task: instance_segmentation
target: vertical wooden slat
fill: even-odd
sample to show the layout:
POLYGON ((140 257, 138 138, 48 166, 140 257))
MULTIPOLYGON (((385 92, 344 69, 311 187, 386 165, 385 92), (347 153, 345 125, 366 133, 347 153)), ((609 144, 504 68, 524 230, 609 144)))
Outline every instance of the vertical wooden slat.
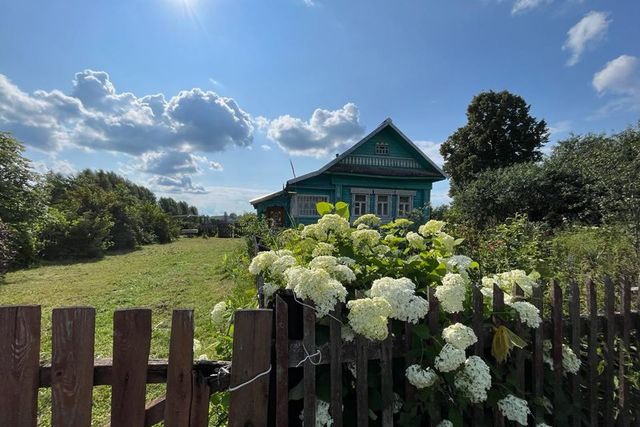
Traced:
MULTIPOLYGON (((540 401, 544 395, 544 360, 543 356, 544 352, 543 348, 544 336, 544 325, 542 324, 534 330, 533 347, 533 356, 532 365, 533 379, 532 383, 533 389, 533 399, 540 401)), ((533 287, 532 299, 533 303, 540 311, 540 315, 544 320, 544 288, 541 284, 533 287)), ((542 422, 544 418, 544 410, 540 405, 536 405, 534 416, 537 422, 542 422)))
POLYGON ((356 387, 357 419, 357 427, 363 427, 368 426, 369 415, 368 414, 368 358, 367 349, 369 342, 366 338, 359 334, 356 334, 356 387))
MULTIPOLYGON (((551 287, 553 295, 552 304, 552 325, 553 329, 552 336, 552 353, 554 380, 553 384, 554 390, 554 408, 559 408, 562 394, 563 369, 562 364, 563 325, 563 300, 562 289, 557 281, 551 280, 551 287)), ((556 412, 555 416, 559 415, 556 412)))
POLYGON ((173 310, 169 354, 169 363, 167 375, 167 397, 165 409, 165 427, 184 427, 189 425, 192 387, 193 341, 194 333, 193 310, 177 309, 173 310))
MULTIPOLYGON (((516 368, 515 375, 515 384, 521 396, 525 396, 525 353, 523 349, 515 349, 515 364, 516 368)), ((528 328, 519 321, 518 320, 515 329, 515 333, 526 341, 528 341, 528 328)), ((516 297, 523 297, 525 292, 516 284, 513 285, 513 295, 516 297)))
POLYGON ((598 337, 598 319, 597 296, 596 284, 590 279, 586 283, 588 292, 589 320, 588 362, 588 380, 590 385, 589 390, 589 415, 590 425, 594 426, 598 425, 598 374, 597 369, 598 361, 597 357, 598 337))
POLYGON ((208 425, 210 388, 203 375, 196 371, 192 371, 192 394, 190 412, 189 427, 207 427, 208 425))
MULTIPOLYGON (((497 286, 499 285, 494 284, 493 291, 493 313, 500 313, 504 312, 505 307, 504 300, 504 294, 502 290, 497 286)), ((494 410, 494 427, 502 427, 505 423, 504 418, 501 412, 496 408, 494 410)), ((494 315, 493 320, 495 325, 498 326, 502 323, 498 315, 494 315)))
POLYGON ((288 387, 289 383, 288 378, 288 319, 288 304, 277 294, 275 299, 276 319, 275 343, 276 361, 276 425, 288 425, 288 407, 289 395, 288 387))
POLYGON ((272 310, 260 309, 262 310, 239 310, 235 312, 232 365, 230 382, 231 390, 229 413, 229 426, 233 427, 246 426, 263 426, 267 425, 269 389, 269 375, 257 376, 268 371, 270 367, 271 352, 272 320, 273 314, 272 310))
POLYGON ((145 416, 145 408, 147 367, 150 348, 151 334, 151 310, 145 309, 131 309, 114 311, 113 324, 113 358, 112 381, 111 416, 111 425, 116 426, 124 425, 137 426, 143 425, 145 416))
POLYGON ((95 309, 89 307, 55 308, 52 315, 52 427, 64 426, 82 427, 91 425, 95 328, 95 309))
MULTIPOLYGON (((303 367, 304 383, 304 419, 305 425, 316 425, 316 370, 313 362, 317 362, 319 358, 315 356, 306 360, 303 367)), ((316 351, 315 335, 316 317, 315 310, 308 306, 304 306, 303 311, 303 328, 304 332, 303 343, 308 355, 314 355, 316 351)), ((306 305, 311 305, 312 301, 305 301, 306 305)))
MULTIPOLYGON (((578 283, 572 280, 570 284, 570 297, 569 312, 571 333, 570 340, 570 344, 571 348, 578 358, 581 358, 581 353, 580 340, 581 336, 580 325, 580 293, 578 283)), ((579 373, 575 375, 571 375, 569 379, 570 383, 572 408, 572 426, 577 427, 581 426, 581 417, 583 400, 580 394, 580 383, 581 375, 579 373)))
MULTIPOLYGON (((410 352, 412 348, 413 337, 412 326, 409 322, 405 322, 404 329, 404 346, 405 358, 404 356, 405 364, 405 370, 414 363, 414 357, 411 356, 410 352)), ((413 401, 415 397, 415 389, 404 377, 405 391, 405 402, 409 403, 413 401)))
POLYGON ((604 278, 605 291, 605 296, 604 301, 605 307, 606 329, 605 339, 606 345, 606 363, 603 382, 604 382, 604 425, 611 426, 615 425, 614 414, 614 361, 616 358, 614 346, 615 328, 615 290, 614 285, 608 276, 604 278))
MULTIPOLYGON (((472 302, 473 306, 472 323, 473 329, 478 339, 474 347, 474 354, 482 358, 484 357, 484 319, 483 315, 484 309, 484 305, 483 296, 478 285, 474 285, 472 288, 472 302)), ((483 425, 484 417, 484 413, 482 405, 473 405, 473 414, 472 425, 475 427, 483 425)))
POLYGON ((626 364, 630 350, 631 311, 631 284, 629 280, 625 278, 622 284, 623 285, 621 302, 622 324, 622 345, 619 354, 619 392, 620 420, 621 427, 628 427, 630 424, 630 390, 628 382, 626 378, 626 364))
POLYGON ((342 389, 342 374, 343 370, 342 363, 342 349, 341 324, 337 319, 341 319, 342 307, 339 303, 331 314, 336 318, 330 318, 330 350, 331 364, 330 368, 331 388, 331 399, 330 410, 333 421, 333 426, 338 427, 342 427, 342 408, 343 404, 342 389))
POLYGON ((383 406, 381 423, 383 427, 389 427, 393 426, 393 390, 392 353, 392 335, 391 322, 389 321, 388 330, 389 328, 389 334, 387 338, 379 344, 381 345, 380 353, 381 387, 382 402, 383 406))
POLYGON ((0 389, 0 426, 35 427, 37 423, 37 396, 39 381, 39 362, 40 340, 41 310, 40 306, 22 306, 18 307, 0 307, 0 378, 2 382, 0 389))

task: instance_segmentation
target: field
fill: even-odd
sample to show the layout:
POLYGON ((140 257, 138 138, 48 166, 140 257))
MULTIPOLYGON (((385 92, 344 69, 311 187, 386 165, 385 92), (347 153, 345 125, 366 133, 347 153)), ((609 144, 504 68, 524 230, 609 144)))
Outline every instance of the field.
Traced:
MULTIPOLYGON (((50 265, 14 272, 7 275, 5 283, 0 286, 0 305, 38 304, 42 306, 42 360, 50 357, 50 329, 51 309, 55 307, 78 305, 88 305, 96 308, 96 346, 95 357, 110 357, 112 350, 112 314, 115 309, 127 307, 144 307, 153 309, 151 357, 167 357, 171 312, 173 308, 193 308, 195 312, 196 336, 206 348, 214 332, 208 317, 213 305, 227 297, 233 284, 224 278, 220 268, 225 254, 241 250, 245 242, 239 239, 181 239, 168 245, 153 245, 128 253, 111 255, 99 260, 77 263, 50 265)), ((103 425, 109 410, 109 391, 107 387, 95 387, 94 392, 94 425, 103 425)), ((42 412, 46 412, 49 399, 48 391, 42 391, 40 396, 42 412)), ((149 398, 162 392, 161 387, 149 387, 149 398)), ((42 416, 39 425, 48 425, 48 416, 42 416)))

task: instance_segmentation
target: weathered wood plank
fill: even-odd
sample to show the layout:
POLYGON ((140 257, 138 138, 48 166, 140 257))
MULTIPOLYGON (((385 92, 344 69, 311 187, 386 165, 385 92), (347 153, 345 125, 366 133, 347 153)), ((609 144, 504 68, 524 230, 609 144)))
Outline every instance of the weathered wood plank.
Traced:
POLYGON ((192 387, 193 342, 194 334, 193 310, 178 309, 173 310, 170 342, 165 413, 165 427, 184 427, 189 425, 192 387))
POLYGON ((316 371, 314 363, 318 361, 318 356, 313 356, 316 352, 315 334, 316 318, 316 314, 314 309, 310 307, 312 303, 311 301, 305 301, 306 306, 303 309, 303 328, 304 332, 303 343, 307 353, 310 357, 305 361, 303 366, 304 378, 304 420, 306 425, 316 425, 316 371))
MULTIPOLYGON (((581 359, 581 354, 580 341, 581 337, 580 324, 580 293, 577 281, 571 281, 570 286, 569 321, 571 329, 570 340, 570 347, 577 356, 581 359)), ((581 374, 571 375, 569 379, 570 383, 572 410, 572 417, 571 422, 574 427, 580 427, 583 402, 582 396, 580 394, 580 390, 581 374)))
POLYGON ((392 350, 392 337, 391 322, 389 321, 388 330, 389 328, 389 334, 387 338, 380 343, 380 351, 381 355, 380 359, 381 381, 382 406, 383 404, 381 423, 383 427, 389 427, 393 426, 393 389, 392 350))
POLYGON ((95 331, 95 309, 90 307, 55 308, 52 313, 52 426, 57 427, 67 426, 80 427, 91 425, 94 351, 95 331))
POLYGON ((145 407, 145 414, 144 427, 150 427, 159 423, 164 420, 164 416, 166 403, 166 396, 161 396, 147 403, 145 407))
POLYGON ((343 398, 342 393, 342 375, 343 371, 342 360, 342 347, 341 324, 337 319, 341 319, 342 305, 338 304, 332 313, 335 318, 330 318, 330 344, 331 348, 330 355, 330 366, 331 396, 330 411, 333 422, 333 426, 338 427, 342 427, 343 398))
MULTIPOLYGON (((543 354, 544 330, 542 324, 533 332, 533 354, 532 367, 533 377, 532 381, 533 395, 534 399, 541 400, 544 395, 544 361, 543 354)), ((533 287, 532 298, 532 303, 540 310, 540 316, 544 318, 544 286, 540 284, 533 287)), ((542 422, 544 419, 544 409, 538 405, 535 409, 534 415, 537 422, 542 422)))
POLYGON ((630 406, 631 400, 630 389, 626 373, 626 367, 631 348, 630 347, 630 332, 632 327, 631 320, 631 284, 628 279, 624 279, 622 285, 621 312, 623 316, 622 339, 621 347, 619 353, 619 401, 620 413, 619 417, 620 421, 619 425, 622 427, 628 427, 630 424, 630 406))
POLYGON ((586 283, 588 295, 589 315, 590 319, 588 345, 588 379, 590 386, 588 391, 589 397, 589 415, 590 425, 594 426, 598 425, 598 374, 597 370, 598 358, 597 354, 598 340, 598 330, 597 319, 598 315, 597 300, 597 292, 596 285, 590 278, 586 283))
POLYGON ((38 389, 41 313, 41 306, 19 306, 9 307, 0 307, 0 376, 4 384, 0 387, 0 426, 35 427, 37 423, 37 401, 38 389))
POLYGON ((606 327, 605 340, 606 346, 605 359, 607 362, 605 366, 603 381, 604 403, 604 425, 612 427, 615 423, 614 412, 614 366, 613 361, 616 360, 616 356, 614 347, 615 331, 614 315, 615 309, 615 286, 607 275, 604 280, 605 289, 604 290, 605 294, 604 303, 605 307, 606 327))
POLYGON ((235 312, 235 329, 233 345, 233 355, 231 377, 231 392, 229 412, 229 423, 231 427, 252 425, 253 426, 265 426, 267 422, 268 409, 269 375, 258 376, 270 370, 272 326, 273 314, 272 310, 260 310, 239 310, 235 312))
POLYGON ((209 406, 210 388, 203 375, 195 371, 192 371, 192 394, 190 412, 189 427, 207 427, 209 424, 209 406))
POLYGON ((113 324, 113 362, 111 412, 111 425, 116 426, 126 425, 139 426, 143 424, 145 419, 146 371, 150 349, 151 333, 151 310, 145 309, 131 309, 114 311, 113 324))
POLYGON ((288 412, 289 392, 288 388, 289 384, 288 377, 289 354, 288 343, 288 304, 278 295, 276 295, 275 302, 276 329, 275 333, 276 371, 276 425, 288 425, 288 412))
POLYGON ((357 334, 355 339, 356 343, 356 399, 357 407, 356 411, 357 417, 357 427, 363 427, 368 426, 369 415, 368 414, 368 365, 367 348, 369 341, 364 337, 358 334, 357 334))

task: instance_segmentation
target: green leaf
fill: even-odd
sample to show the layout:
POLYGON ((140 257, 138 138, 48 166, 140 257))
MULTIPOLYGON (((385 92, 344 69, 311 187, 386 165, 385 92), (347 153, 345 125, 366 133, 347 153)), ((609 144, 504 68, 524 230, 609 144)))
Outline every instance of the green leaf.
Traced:
POLYGON ((318 202, 316 205, 316 209, 318 213, 318 214, 322 216, 330 213, 334 211, 334 207, 331 203, 325 202, 318 202))
POLYGON ((350 217, 349 206, 348 204, 342 201, 338 201, 335 205, 335 210, 336 214, 340 215, 340 216, 348 221, 350 217))

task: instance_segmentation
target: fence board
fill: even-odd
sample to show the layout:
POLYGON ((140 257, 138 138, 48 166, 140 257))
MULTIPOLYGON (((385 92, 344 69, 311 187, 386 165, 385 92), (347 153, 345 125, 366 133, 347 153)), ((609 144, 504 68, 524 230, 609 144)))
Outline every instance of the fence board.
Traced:
POLYGON ((209 424, 209 404, 210 388, 203 375, 195 371, 192 371, 192 391, 190 411, 189 427, 207 427, 209 424))
POLYGON ((66 426, 75 427, 89 426, 91 422, 93 379, 93 367, 95 332, 95 309, 90 307, 55 308, 52 313, 52 427, 66 426))
POLYGON ((149 427, 159 423, 164 420, 164 415, 166 403, 166 396, 162 396, 153 400, 146 404, 145 409, 145 414, 144 427, 149 427))
POLYGON ((630 350, 631 311, 631 284, 628 279, 624 279, 623 283, 621 303, 621 312, 623 316, 622 335, 622 341, 619 353, 619 405, 621 410, 620 415, 620 426, 627 427, 630 425, 630 417, 629 413, 630 405, 630 392, 629 385, 626 378, 626 363, 630 350))
POLYGON ((138 426, 143 425, 145 416, 146 376, 151 337, 151 310, 145 309, 133 309, 131 310, 118 310, 114 312, 113 323, 113 358, 112 379, 111 424, 115 426, 125 425, 138 426))
MULTIPOLYGON (((516 368, 515 375, 515 384, 521 396, 525 395, 525 349, 516 349, 515 358, 515 364, 516 368)), ((529 341, 528 336, 528 328, 523 323, 518 320, 515 329, 515 333, 526 341, 529 341)), ((513 295, 516 297, 523 297, 525 292, 516 284, 513 285, 513 295)))
POLYGON ((588 293, 589 317, 590 321, 589 326, 588 353, 588 380, 590 385, 589 390, 589 415, 590 425, 594 426, 598 425, 598 386, 597 388, 598 378, 597 368, 598 362, 597 350, 598 342, 598 327, 597 291, 595 283, 590 279, 586 282, 588 293))
POLYGON ((315 336, 316 314, 314 309, 309 306, 313 303, 307 300, 305 302, 308 306, 303 307, 303 328, 304 332, 303 341, 307 356, 312 356, 307 358, 303 365, 304 377, 304 420, 307 425, 316 425, 316 371, 314 363, 318 361, 318 357, 313 356, 317 351, 316 349, 315 336))
POLYGON ((381 381, 381 386, 382 404, 383 406, 381 423, 383 427, 393 427, 393 393, 392 346, 392 335, 391 322, 389 321, 388 330, 389 328, 389 334, 387 338, 380 343, 380 359, 381 381))
POLYGON ((605 296, 604 300, 606 323, 606 332, 605 336, 606 350, 604 354, 606 355, 606 364, 604 372, 604 425, 609 426, 614 426, 614 370, 613 361, 616 360, 614 347, 615 327, 614 319, 615 309, 615 288, 609 277, 605 277, 604 281, 605 289, 605 296))
MULTIPOLYGON (((570 339, 570 346, 574 353, 581 359, 581 354, 580 341, 581 337, 580 324, 580 293, 578 283, 571 280, 570 287, 569 320, 571 330, 570 339)), ((577 427, 581 426, 581 417, 583 400, 580 394, 580 385, 581 373, 570 376, 569 380, 570 384, 572 408, 572 426, 577 427)))
POLYGON ((330 318, 330 343, 331 347, 330 354, 330 378, 331 396, 330 411, 333 422, 333 426, 338 427, 342 427, 342 407, 343 403, 342 390, 342 375, 343 371, 342 360, 342 349, 341 324, 337 319, 341 319, 342 305, 338 304, 332 313, 335 318, 330 318))
MULTIPOLYGON (((563 326, 563 298, 562 289, 557 281, 551 280, 552 297, 552 321, 553 329, 551 338, 552 342, 553 375, 554 379, 553 384, 554 394, 553 398, 554 408, 559 408, 561 404, 563 372, 562 363, 563 326)), ((559 414, 553 414, 557 416, 559 414)))
MULTIPOLYGON (((502 290, 497 286, 499 285, 494 284, 493 291, 493 313, 500 313, 504 312, 505 307, 504 300, 504 294, 502 290)), ((496 427, 500 427, 504 426, 505 421, 503 416, 499 410, 496 407, 493 412, 494 426, 496 427)), ((493 318, 495 325, 498 326, 502 323, 499 316, 494 315, 493 318)))
POLYGON ((275 344, 276 360, 276 425, 288 425, 288 409, 289 395, 288 387, 289 383, 288 378, 288 304, 278 295, 276 295, 275 307, 276 311, 276 329, 275 334, 276 340, 275 344))
POLYGON ((169 363, 167 377, 167 390, 165 412, 165 427, 184 427, 189 425, 190 413, 190 402, 192 387, 193 339, 194 335, 193 310, 177 309, 173 310, 169 354, 169 363))
POLYGON ((355 339, 356 343, 356 392, 357 414, 357 427, 363 427, 368 426, 368 422, 369 418, 368 413, 368 361, 367 352, 368 340, 364 337, 358 334, 357 334, 355 339))
MULTIPOLYGON (((533 379, 532 383, 534 399, 538 400, 542 399, 544 392, 544 360, 543 355, 544 329, 542 324, 534 330, 532 365, 533 379)), ((542 283, 533 287, 532 299, 532 303, 539 309, 541 317, 543 317, 544 309, 544 288, 542 283)), ((537 422, 542 422, 544 419, 544 409, 537 404, 534 415, 537 422)))
POLYGON ((263 426, 267 425, 268 407, 269 375, 257 376, 267 371, 270 367, 273 310, 259 309, 261 310, 239 310, 235 312, 232 369, 231 374, 231 393, 229 411, 229 426, 233 427, 250 425, 255 426, 263 426), (253 382, 234 390, 234 388, 249 381, 253 382))
POLYGON ((4 426, 29 427, 37 426, 37 400, 39 377, 40 336, 41 310, 40 306, 20 306, 18 307, 0 307, 0 376, 4 384, 0 387, 0 425, 4 426))

